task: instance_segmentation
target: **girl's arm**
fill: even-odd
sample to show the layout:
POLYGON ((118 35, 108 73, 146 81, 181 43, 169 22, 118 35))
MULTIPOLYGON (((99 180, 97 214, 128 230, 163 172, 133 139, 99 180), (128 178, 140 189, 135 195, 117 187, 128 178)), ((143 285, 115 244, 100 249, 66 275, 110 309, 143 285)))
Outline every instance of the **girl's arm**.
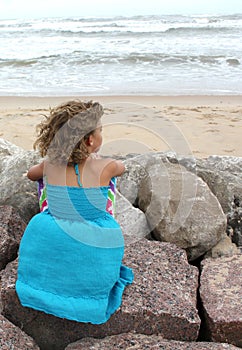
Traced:
POLYGON ((36 165, 35 165, 30 168, 27 173, 27 177, 31 180, 34 181, 40 180, 39 179, 43 178, 44 170, 44 162, 41 163, 36 165))

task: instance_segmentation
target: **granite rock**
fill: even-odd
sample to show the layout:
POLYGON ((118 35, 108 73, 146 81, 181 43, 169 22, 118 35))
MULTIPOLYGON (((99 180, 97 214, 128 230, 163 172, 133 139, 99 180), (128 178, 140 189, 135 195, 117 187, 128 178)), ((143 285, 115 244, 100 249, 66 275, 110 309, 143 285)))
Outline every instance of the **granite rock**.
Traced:
POLYGON ((139 209, 132 206, 130 202, 122 195, 117 191, 116 198, 116 204, 115 217, 120 226, 122 230, 126 246, 139 240, 149 236, 150 230, 146 218, 145 214, 139 209))
POLYGON ((21 216, 26 223, 29 221, 32 216, 38 212, 38 204, 36 187, 36 183, 29 180, 26 175, 27 171, 32 165, 37 163, 40 161, 40 157, 34 151, 26 151, 21 148, 16 146, 11 143, 0 138, 0 205, 8 205, 12 206, 18 210, 21 216))
POLYGON ((23 307, 20 304, 15 291, 17 260, 8 264, 1 274, 1 284, 2 314, 21 328, 34 339, 40 347, 46 350, 62 350, 70 343, 85 337, 102 338, 106 336, 128 332, 135 332, 145 334, 159 334, 169 339, 188 341, 193 341, 197 339, 200 325, 200 321, 196 307, 196 295, 198 283, 198 272, 197 268, 188 264, 185 252, 173 244, 144 240, 140 240, 126 247, 124 263, 134 269, 135 279, 132 285, 126 288, 123 297, 122 306, 105 324, 97 325, 79 323, 58 318, 38 311, 23 307))
POLYGON ((205 324, 204 332, 208 340, 218 342, 224 342, 233 344, 239 347, 242 347, 242 301, 241 297, 242 293, 242 287, 241 283, 242 279, 242 254, 238 254, 231 257, 224 257, 216 259, 206 259, 202 262, 202 266, 200 294, 204 312, 205 324))
POLYGON ((218 199, 223 209, 227 216, 228 227, 227 231, 230 235, 234 243, 238 246, 242 246, 242 226, 241 222, 242 214, 242 157, 218 156, 211 156, 204 160, 197 161, 197 175, 201 177, 208 185, 211 190, 218 199))
POLYGON ((17 257, 17 253, 20 241, 26 225, 19 215, 18 211, 14 208, 10 206, 0 206, 0 271, 7 265, 7 263, 13 260, 17 257))
POLYGON ((6 319, 6 318, 1 315, 0 316, 0 349, 3 350, 38 350, 39 348, 36 344, 33 339, 32 339, 17 327, 6 319))
MULTIPOLYGON (((118 177, 117 185, 120 192, 125 198, 129 200, 132 205, 137 206, 138 202, 138 193, 141 182, 148 178, 148 174, 145 167, 147 160, 147 155, 142 156, 138 155, 138 156, 131 158, 126 159, 125 164, 126 169, 123 175, 119 179, 118 177)), ((159 158, 161 157, 166 162, 166 157, 162 154, 159 154, 159 158)), ((154 156, 154 154, 151 155, 154 156)))
POLYGON ((232 256, 237 254, 240 252, 238 247, 237 247, 235 243, 232 243, 231 239, 229 236, 225 236, 209 251, 205 254, 204 258, 213 257, 211 258, 216 258, 224 256, 232 256))
POLYGON ((228 235, 232 238, 232 240, 238 247, 242 247, 242 200, 239 200, 236 196, 232 208, 228 214, 227 215, 227 231, 228 235))
POLYGON ((211 190, 218 199, 222 207, 224 212, 227 213, 231 210, 234 202, 234 198, 237 197, 242 201, 242 186, 241 182, 242 176, 241 177, 242 169, 242 157, 220 156, 213 155, 208 157, 207 159, 196 159, 195 166, 190 166, 194 164, 191 158, 190 162, 181 158, 179 159, 179 163, 184 165, 188 170, 194 172, 198 176, 202 178, 208 185, 211 190))
POLYGON ((190 157, 179 156, 171 152, 167 152, 162 154, 170 163, 183 165, 187 169, 203 179, 217 198, 221 205, 225 214, 227 215, 227 234, 231 236, 233 242, 238 246, 242 246, 242 223, 241 225, 242 212, 242 157, 224 156, 215 156, 217 155, 210 156, 206 159, 197 159, 190 157))
POLYGON ((131 349, 138 350, 161 350, 159 349, 168 350, 233 350, 240 349, 230 344, 222 343, 196 342, 184 342, 164 339, 162 336, 156 335, 151 335, 149 336, 140 334, 128 333, 118 335, 110 336, 103 339, 86 338, 79 341, 71 344, 67 346, 66 350, 102 350, 106 349, 125 350, 131 349))
POLYGON ((148 223, 155 239, 173 243, 186 250, 188 258, 191 262, 204 254, 216 245, 222 238, 226 236, 226 217, 219 202, 204 181, 178 163, 174 164, 168 161, 164 154, 157 153, 139 156, 126 161, 126 172, 119 181, 119 189, 123 195, 146 214, 148 223), (132 197, 128 197, 127 191, 132 191, 132 197))

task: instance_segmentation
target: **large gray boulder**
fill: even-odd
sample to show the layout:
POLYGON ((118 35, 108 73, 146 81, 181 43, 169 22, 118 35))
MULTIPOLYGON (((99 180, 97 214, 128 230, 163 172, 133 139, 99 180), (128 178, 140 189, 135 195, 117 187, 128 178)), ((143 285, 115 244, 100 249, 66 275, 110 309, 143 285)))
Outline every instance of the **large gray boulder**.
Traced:
POLYGON ((238 246, 242 246, 242 180, 242 157, 220 156, 211 156, 206 159, 197 160, 196 165, 196 172, 208 185, 211 190, 218 199, 227 217, 227 232, 231 237, 233 242, 238 246))
POLYGON ((26 225, 19 215, 18 211, 14 208, 9 206, 0 206, 0 271, 7 265, 7 263, 13 260, 17 257, 18 247, 26 225))
POLYGON ((0 138, 0 205, 7 205, 12 206, 18 210, 21 216, 26 223, 29 221, 32 216, 38 212, 37 191, 36 183, 31 181, 26 177, 26 173, 29 168, 40 161, 40 157, 34 151, 26 151, 0 138))
POLYGON ((110 349, 119 350, 133 349, 136 350, 154 350, 158 349, 169 350, 233 350, 240 349, 230 344, 222 343, 198 342, 184 342, 164 339, 162 336, 157 335, 153 335, 149 336, 140 334, 128 333, 118 335, 110 336, 103 339, 86 338, 75 343, 69 344, 65 350, 112 350, 110 349))
POLYGON ((129 159, 125 162, 127 171, 120 180, 118 185, 121 193, 140 209, 145 213, 150 229, 157 240, 175 243, 178 246, 186 250, 188 258, 191 262, 204 254, 212 248, 222 239, 226 236, 226 217, 219 202, 215 196, 204 181, 178 163, 170 163, 168 159, 164 154, 157 153, 155 154, 148 154, 129 159))
POLYGON ((211 341, 220 342, 227 342, 242 348, 242 287, 241 283, 242 279, 242 254, 238 254, 231 257, 223 257, 216 259, 205 259, 202 263, 202 270, 200 282, 200 294, 204 312, 205 325, 204 330, 207 339, 211 341))
POLYGON ((169 162, 183 165, 187 169, 203 179, 218 199, 225 213, 228 213, 232 208, 236 198, 242 201, 242 187, 241 183, 242 175, 241 176, 242 168, 242 157, 212 155, 207 158, 202 159, 198 159, 191 157, 185 157, 177 155, 171 152, 163 153, 163 155, 169 162))
POLYGON ((6 319, 6 318, 1 315, 0 316, 0 349, 3 350, 39 350, 39 348, 33 340, 17 327, 6 319))
POLYGON ((197 159, 190 157, 179 156, 171 152, 168 152, 162 155, 166 157, 169 162, 177 164, 178 163, 182 165, 187 169, 203 179, 217 198, 221 205, 225 214, 227 215, 227 234, 231 237, 233 242, 238 246, 242 246, 242 226, 241 222, 242 216, 242 157, 224 156, 215 156, 217 155, 210 156, 206 159, 197 159))
POLYGON ((234 200, 237 198, 242 204, 242 157, 218 156, 211 156, 206 159, 197 160, 196 167, 196 171, 198 176, 199 176, 207 183, 209 187, 218 199, 225 213, 227 213, 233 209, 234 200))
POLYGON ((197 268, 188 264, 185 252, 173 244, 150 241, 144 239, 130 245, 126 249, 124 263, 133 269, 135 277, 133 284, 125 290, 121 307, 105 324, 97 325, 80 323, 63 319, 21 306, 15 291, 17 261, 9 263, 1 275, 1 286, 2 314, 33 338, 42 349, 49 350, 62 350, 70 343, 85 337, 103 338, 105 336, 129 332, 135 332, 148 335, 153 334, 159 334, 169 339, 188 341, 193 341, 197 339, 200 326, 200 321, 196 307, 196 296, 198 284, 198 272, 197 268))

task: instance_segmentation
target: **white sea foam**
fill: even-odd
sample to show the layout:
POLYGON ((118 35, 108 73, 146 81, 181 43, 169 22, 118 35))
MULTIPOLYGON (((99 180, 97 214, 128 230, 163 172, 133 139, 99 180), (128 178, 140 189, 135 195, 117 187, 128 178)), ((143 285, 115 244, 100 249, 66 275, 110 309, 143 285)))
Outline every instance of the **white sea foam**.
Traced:
POLYGON ((0 21, 0 95, 69 95, 78 94, 83 95, 100 94, 158 94, 162 95, 171 94, 242 94, 242 15, 227 16, 139 16, 128 18, 121 17, 109 18, 55 18, 32 20, 16 20, 0 21))

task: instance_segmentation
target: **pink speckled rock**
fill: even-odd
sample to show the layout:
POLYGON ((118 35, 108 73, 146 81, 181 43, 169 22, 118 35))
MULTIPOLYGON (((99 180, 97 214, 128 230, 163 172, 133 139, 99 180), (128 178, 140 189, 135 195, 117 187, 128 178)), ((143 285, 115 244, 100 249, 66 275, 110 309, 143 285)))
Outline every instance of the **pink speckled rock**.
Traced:
POLYGON ((0 314, 0 349, 3 350, 38 350, 39 348, 33 340, 17 327, 10 322, 4 317, 0 314))
POLYGON ((150 241, 145 239, 127 247, 124 262, 128 266, 132 267, 135 275, 134 283, 125 290, 121 308, 105 324, 97 325, 79 323, 58 318, 21 306, 15 292, 15 286, 17 261, 10 263, 2 273, 1 291, 4 316, 16 324, 23 327, 23 330, 34 338, 40 347, 46 350, 62 350, 70 343, 85 337, 91 337, 102 338, 107 336, 131 331, 146 334, 159 334, 166 338, 178 340, 193 341, 197 339, 200 323, 196 307, 196 294, 198 282, 198 272, 197 268, 188 264, 185 252, 173 244, 150 241))
POLYGON ((202 262, 201 287, 200 289, 201 299, 203 304, 205 317, 207 337, 212 341, 225 342, 233 344, 237 346, 242 347, 242 274, 242 255, 237 254, 231 257, 224 257, 216 259, 207 259, 202 262))
POLYGON ((7 263, 13 260, 17 257, 17 253, 20 241, 26 225, 19 215, 16 209, 10 206, 0 206, 0 271, 5 267, 7 263))
POLYGON ((183 350, 235 350, 239 348, 229 344, 223 344, 204 342, 184 342, 169 340, 164 339, 160 336, 151 335, 151 336, 142 335, 142 334, 125 333, 125 334, 111 336, 103 339, 86 338, 74 343, 67 346, 66 350, 102 350, 106 349, 125 350, 129 349, 140 350, 183 350))
POLYGON ((175 244, 153 241, 142 240, 138 242, 133 246, 127 247, 124 262, 124 263, 134 269, 135 276, 135 282, 129 287, 129 292, 125 294, 121 310, 123 314, 136 314, 135 326, 134 330, 138 333, 148 334, 162 334, 166 339, 187 340, 196 340, 200 324, 200 320, 197 313, 196 304, 196 292, 198 285, 198 272, 197 268, 188 264, 185 251, 179 248, 175 244))

